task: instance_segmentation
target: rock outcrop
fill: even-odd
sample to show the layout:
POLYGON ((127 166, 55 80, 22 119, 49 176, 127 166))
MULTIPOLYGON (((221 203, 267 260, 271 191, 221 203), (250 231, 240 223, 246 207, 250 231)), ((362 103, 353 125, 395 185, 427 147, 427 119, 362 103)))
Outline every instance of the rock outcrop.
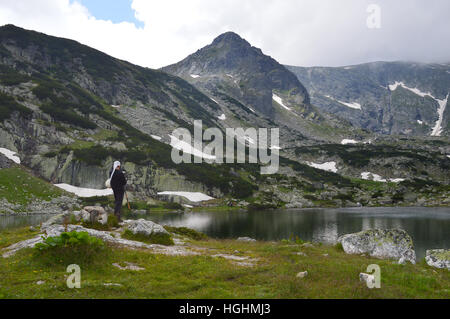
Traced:
POLYGON ((97 222, 103 225, 107 223, 108 219, 108 215, 104 209, 103 207, 97 206, 86 206, 81 212, 81 219, 85 222, 95 223, 97 222))
POLYGON ((435 250, 427 250, 425 259, 427 263, 429 266, 442 269, 446 269, 450 270, 450 250, 448 249, 439 249, 435 250))
POLYGON ((137 234, 146 236, 150 236, 158 234, 164 234, 169 235, 169 233, 160 225, 148 220, 140 219, 138 220, 127 220, 124 222, 124 226, 134 234, 137 235, 137 234))
POLYGON ((171 255, 180 255, 184 256, 189 255, 195 255, 199 254, 183 246, 166 246, 154 244, 147 244, 142 242, 129 240, 113 236, 112 232, 95 230, 77 225, 51 225, 44 228, 44 224, 41 229, 45 233, 30 239, 16 243, 5 248, 2 255, 5 259, 13 255, 18 251, 25 248, 32 248, 38 243, 43 243, 43 238, 60 236, 64 232, 69 232, 73 231, 80 232, 86 232, 91 236, 97 237, 105 242, 125 247, 149 249, 156 253, 171 255))
POLYGON ((397 229, 384 230, 380 229, 372 229, 352 234, 348 234, 340 237, 338 240, 342 245, 344 250, 347 254, 368 254, 373 257, 408 261, 415 264, 416 258, 412 240, 405 230, 397 229))

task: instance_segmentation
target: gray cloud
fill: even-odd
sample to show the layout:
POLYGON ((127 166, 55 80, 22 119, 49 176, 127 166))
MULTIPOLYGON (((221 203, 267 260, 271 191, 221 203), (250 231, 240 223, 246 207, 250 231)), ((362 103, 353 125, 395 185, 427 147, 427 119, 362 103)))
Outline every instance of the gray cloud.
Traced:
POLYGON ((388 60, 406 60, 424 62, 450 62, 450 57, 450 1, 444 0, 425 1, 421 0, 238 0, 132 0, 132 6, 138 19, 144 22, 145 28, 137 28, 131 23, 115 24, 109 21, 99 20, 89 14, 88 10, 76 2, 72 3, 67 0, 41 0, 36 8, 37 2, 32 0, 3 0, 0 4, 0 24, 11 23, 53 35, 71 38, 115 56, 143 66, 159 67, 176 62, 210 42, 223 31, 235 31, 265 52, 284 64, 310 66, 314 65, 335 66, 348 65, 371 61, 388 60), (381 29, 368 29, 366 22, 368 17, 367 6, 373 3, 381 7, 381 29))

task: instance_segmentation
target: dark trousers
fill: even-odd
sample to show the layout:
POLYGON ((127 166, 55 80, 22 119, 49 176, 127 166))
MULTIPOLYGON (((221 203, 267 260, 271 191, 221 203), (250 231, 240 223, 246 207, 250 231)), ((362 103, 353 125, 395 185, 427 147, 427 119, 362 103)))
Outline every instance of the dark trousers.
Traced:
POLYGON ((115 201, 115 206, 114 213, 116 217, 120 220, 121 218, 121 211, 124 195, 124 189, 117 189, 115 190, 113 189, 115 201))

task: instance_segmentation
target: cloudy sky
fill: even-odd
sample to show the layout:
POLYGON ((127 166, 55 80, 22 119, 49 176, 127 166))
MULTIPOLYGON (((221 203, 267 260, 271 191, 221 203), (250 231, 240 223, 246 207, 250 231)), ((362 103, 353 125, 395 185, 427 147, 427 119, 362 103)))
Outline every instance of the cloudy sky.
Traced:
POLYGON ((11 23, 21 27, 75 40, 105 52, 115 57, 148 67, 157 68, 176 62, 211 42, 218 35, 227 31, 234 31, 283 64, 306 66, 340 66, 380 60, 404 60, 424 62, 450 62, 450 1, 445 0, 272 0, 40 0, 0 0, 0 25, 11 23))

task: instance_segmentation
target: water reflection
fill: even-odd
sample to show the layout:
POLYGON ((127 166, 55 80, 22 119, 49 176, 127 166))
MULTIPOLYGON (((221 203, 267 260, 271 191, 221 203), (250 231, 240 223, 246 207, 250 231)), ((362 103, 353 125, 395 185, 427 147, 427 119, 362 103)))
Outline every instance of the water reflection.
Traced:
POLYGON ((43 215, 34 215, 18 216, 20 215, 14 216, 0 216, 0 230, 16 228, 28 226, 38 225, 42 222, 44 222, 49 219, 52 215, 47 215, 41 214, 43 215))
MULTIPOLYGON (((244 212, 237 211, 182 213, 153 213, 146 215, 133 216, 136 218, 146 218, 155 222, 179 227, 183 226, 199 230, 214 238, 234 238, 246 236, 261 240, 279 240, 297 236, 304 240, 328 243, 335 243, 338 237, 342 235, 372 228, 398 228, 405 229, 413 238, 418 258, 422 258, 427 249, 443 248, 450 249, 450 208, 352 208, 348 209, 325 209, 287 210, 244 212)), ((0 216, 0 229, 20 227, 30 225, 37 225, 51 217, 47 215, 35 215, 31 216, 0 216)))

